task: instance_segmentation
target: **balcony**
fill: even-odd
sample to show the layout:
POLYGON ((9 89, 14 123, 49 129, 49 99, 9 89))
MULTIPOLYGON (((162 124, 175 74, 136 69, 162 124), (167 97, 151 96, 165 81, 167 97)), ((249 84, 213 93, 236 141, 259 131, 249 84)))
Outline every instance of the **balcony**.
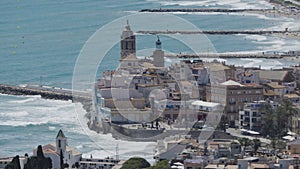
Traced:
POLYGON ((230 106, 231 105, 235 105, 237 103, 234 101, 229 101, 230 106))

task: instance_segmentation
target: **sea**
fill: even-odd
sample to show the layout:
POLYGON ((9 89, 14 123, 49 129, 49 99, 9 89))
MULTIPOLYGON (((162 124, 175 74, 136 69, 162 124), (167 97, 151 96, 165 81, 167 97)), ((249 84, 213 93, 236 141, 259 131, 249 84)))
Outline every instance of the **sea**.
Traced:
MULTIPOLYGON (((65 88, 71 89, 74 68, 78 57, 88 39, 98 30, 121 17, 137 14, 139 10, 149 8, 273 8, 272 4, 262 0, 132 0, 43 0, 1 0, 0 5, 0 83, 14 85, 35 84, 65 88)), ((77 118, 83 118, 76 113, 74 104, 70 101, 63 101, 43 99, 39 96, 20 96, 0 95, 0 157, 31 154, 33 149, 38 146, 54 142, 58 130, 62 129, 68 139, 68 145, 83 153, 86 158, 91 156, 100 158, 113 157, 118 153, 121 159, 127 159, 134 156, 140 156, 153 163, 153 158, 155 143, 151 142, 132 142, 114 139, 110 134, 101 134, 88 130, 86 125, 79 122, 77 118)), ((282 16, 276 16, 251 13, 195 13, 179 12, 171 14, 190 22, 201 30, 283 30, 287 28, 291 30, 300 30, 299 20, 282 16)), ((217 52, 284 52, 292 50, 299 50, 300 41, 296 39, 258 35, 208 35, 207 37, 217 52)), ((248 59, 219 59, 230 64, 252 67, 261 67, 267 69, 274 69, 298 64, 296 60, 246 58, 248 59)), ((103 70, 116 68, 119 61, 120 52, 119 43, 108 52, 99 66, 96 79, 100 77, 103 70)), ((137 49, 142 52, 149 48, 154 48, 156 37, 137 35, 137 49)), ((163 36, 162 41, 164 50, 184 53, 185 49, 168 38, 163 36)), ((166 59, 170 65, 174 60, 166 59)), ((103 39, 110 39, 104 35, 103 39)), ((115 36, 120 37, 121 32, 115 36)), ((128 21, 134 24, 134 20, 128 21)), ((206 52, 215 52, 207 50, 206 52)))

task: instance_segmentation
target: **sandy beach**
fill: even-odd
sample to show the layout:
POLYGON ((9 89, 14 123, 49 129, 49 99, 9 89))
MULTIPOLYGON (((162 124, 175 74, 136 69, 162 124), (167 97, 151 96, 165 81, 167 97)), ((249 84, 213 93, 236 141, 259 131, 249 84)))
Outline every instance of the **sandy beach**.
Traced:
MULTIPOLYGON (((268 2, 273 5, 274 5, 274 10, 267 10, 263 12, 256 12, 254 13, 262 14, 268 17, 272 17, 274 18, 279 17, 283 17, 292 18, 300 21, 300 10, 292 10, 288 7, 290 6, 279 5, 281 4, 269 2, 269 0, 265 0, 268 2)), ((287 32, 284 34, 279 34, 275 33, 271 35, 284 38, 299 39, 300 39, 300 33, 292 32, 287 32)))

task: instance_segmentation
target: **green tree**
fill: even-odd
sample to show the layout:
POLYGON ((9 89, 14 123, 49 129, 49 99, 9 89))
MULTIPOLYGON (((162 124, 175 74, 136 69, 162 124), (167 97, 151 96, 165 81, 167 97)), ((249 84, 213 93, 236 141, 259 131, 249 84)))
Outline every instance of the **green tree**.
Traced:
POLYGON ((287 99, 283 99, 281 102, 281 104, 279 108, 280 111, 285 115, 286 115, 287 121, 287 126, 286 124, 287 129, 292 130, 292 118, 296 113, 297 115, 297 110, 294 106, 291 101, 287 99))
POLYGON ((276 136, 276 130, 275 119, 276 111, 274 110, 270 104, 264 104, 261 109, 262 115, 263 113, 262 120, 262 127, 260 133, 260 134, 264 136, 268 136, 272 138, 275 138, 276 136))
POLYGON ((217 127, 218 130, 224 130, 222 131, 226 132, 227 124, 228 120, 224 114, 222 114, 220 121, 217 127))
POLYGON ((247 138, 242 137, 244 138, 239 138, 238 140, 241 146, 242 150, 242 154, 246 153, 245 152, 245 148, 251 145, 251 140, 247 138))
POLYGON ((280 101, 280 105, 277 109, 271 108, 273 107, 269 104, 265 104, 261 110, 263 114, 262 123, 262 127, 260 133, 264 136, 270 136, 270 138, 275 139, 281 138, 286 134, 288 130, 292 129, 292 118, 297 112, 293 105, 289 100, 285 99, 284 99, 280 101))
POLYGON ((19 158, 18 154, 17 156, 13 158, 13 159, 9 164, 5 166, 5 169, 21 169, 19 158))
POLYGON ((271 142, 270 146, 274 149, 285 150, 286 148, 286 143, 283 141, 277 139, 273 139, 271 142))
POLYGON ((261 141, 259 139, 255 139, 251 142, 253 142, 253 152, 256 156, 258 148, 261 146, 261 141))
POLYGON ((43 152, 42 147, 40 144, 37 148, 37 157, 40 158, 45 158, 43 152))
POLYGON ((28 159, 27 163, 24 165, 24 169, 51 169, 52 167, 52 162, 51 158, 48 157, 48 158, 45 157, 42 150, 42 146, 40 144, 37 149, 37 156, 33 156, 29 158, 28 159))
POLYGON ((270 144, 271 148, 276 149, 276 145, 277 141, 276 139, 272 139, 270 144))
POLYGON ((146 168, 149 169, 171 169, 171 167, 169 165, 169 161, 167 160, 164 160, 160 161, 153 166, 146 168))
POLYGON ((146 160, 144 158, 134 157, 132 158, 131 158, 124 162, 123 167, 122 165, 121 169, 140 169, 150 167, 150 163, 146 160))

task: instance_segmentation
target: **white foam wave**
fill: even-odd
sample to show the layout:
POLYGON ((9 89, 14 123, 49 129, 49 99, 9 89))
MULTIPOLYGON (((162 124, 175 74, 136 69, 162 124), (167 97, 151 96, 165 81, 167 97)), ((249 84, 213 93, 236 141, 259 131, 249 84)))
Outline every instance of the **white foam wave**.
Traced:
POLYGON ((300 42, 299 40, 294 39, 276 38, 272 37, 267 41, 258 42, 256 43, 261 44, 265 47, 263 47, 264 50, 279 51, 286 51, 295 50, 299 50, 300 42))
POLYGON ((76 145, 76 149, 81 149, 85 146, 82 144, 77 146, 76 145))
POLYGON ((28 116, 28 112, 26 111, 16 111, 14 112, 0 112, 0 118, 1 116, 4 117, 19 117, 28 116))
POLYGON ((25 127, 26 126, 34 125, 34 126, 46 124, 49 122, 47 121, 48 122, 34 121, 29 121, 31 122, 27 121, 22 121, 16 120, 14 121, 7 121, 1 122, 1 125, 4 126, 11 126, 16 127, 21 126, 25 127))
POLYGON ((300 26, 300 25, 299 21, 291 20, 293 21, 283 21, 279 23, 274 23, 274 26, 273 26, 268 29, 273 30, 286 30, 284 29, 288 28, 288 30, 299 30, 300 26))
MULTIPOLYGON (((0 125, 11 126, 23 126, 34 125, 53 124, 57 124, 59 125, 64 124, 79 125, 77 121, 76 114, 74 110, 74 105, 71 101, 48 100, 43 99, 36 97, 30 97, 32 98, 25 97, 21 98, 24 100, 20 100, 20 97, 15 97, 17 100, 12 100, 14 96, 8 96, 9 101, 4 104, 1 104, 0 116, 0 125), (8 111, 1 111, 2 110, 10 110, 8 111)), ((49 127, 49 130, 53 130, 53 127, 49 127)), ((7 96, 2 96, 5 97, 7 96)))
POLYGON ((257 59, 245 58, 240 59, 248 62, 242 65, 245 67, 256 67, 261 66, 260 62, 261 63, 264 61, 261 59, 257 59))
POLYGON ((245 38, 251 40, 260 42, 263 41, 267 40, 267 37, 266 36, 258 35, 246 35, 245 38))
POLYGON ((242 12, 227 13, 223 12, 170 12, 168 13, 175 14, 183 14, 187 15, 185 14, 192 15, 223 15, 227 14, 225 15, 240 16, 252 16, 260 19, 267 20, 275 20, 273 21, 283 20, 283 18, 277 17, 269 17, 263 14, 256 13, 242 12))
POLYGON ((55 131, 56 129, 56 127, 52 126, 50 126, 48 127, 50 131, 55 131))
POLYGON ((146 0, 149 2, 159 3, 160 5, 165 6, 173 5, 186 6, 228 6, 234 8, 260 8, 258 9, 272 8, 273 6, 273 5, 265 1, 257 0, 248 1, 238 0, 228 0, 224 1, 218 0, 205 0, 199 1, 193 0, 195 1, 179 0, 174 1, 172 0, 163 0, 165 1, 157 0, 146 0))
POLYGON ((33 97, 35 98, 30 98, 23 100, 18 100, 8 101, 11 103, 15 103, 19 104, 23 103, 32 102, 36 100, 37 100, 38 97, 33 97))
POLYGON ((202 6, 209 5, 210 0, 205 0, 207 1, 161 1, 161 4, 164 6, 173 5, 188 6, 202 6))

